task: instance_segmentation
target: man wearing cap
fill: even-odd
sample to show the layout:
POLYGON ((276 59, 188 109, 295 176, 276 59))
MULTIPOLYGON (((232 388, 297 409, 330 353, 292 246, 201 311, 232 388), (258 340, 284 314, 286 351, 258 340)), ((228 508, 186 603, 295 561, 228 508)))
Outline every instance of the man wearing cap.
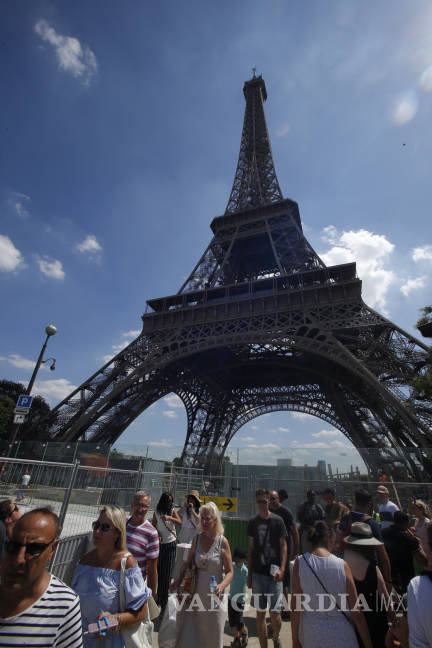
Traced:
POLYGON ((126 542, 128 550, 133 554, 141 570, 143 577, 147 582, 148 586, 152 591, 154 597, 157 589, 157 565, 159 553, 159 538, 156 528, 145 518, 149 509, 151 499, 149 494, 143 491, 139 491, 134 496, 132 500, 132 515, 128 520, 126 526, 126 542))
POLYGON ((377 492, 380 503, 379 510, 380 519, 381 523, 381 529, 384 529, 390 526, 393 522, 394 513, 399 510, 398 506, 394 503, 389 500, 389 491, 385 486, 381 485, 377 487, 377 492))

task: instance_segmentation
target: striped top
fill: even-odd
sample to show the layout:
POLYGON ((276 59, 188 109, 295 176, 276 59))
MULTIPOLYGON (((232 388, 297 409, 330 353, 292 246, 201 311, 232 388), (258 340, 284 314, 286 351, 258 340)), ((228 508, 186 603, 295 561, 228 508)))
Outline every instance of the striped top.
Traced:
POLYGON ((28 608, 14 617, 0 618, 0 647, 19 646, 31 646, 39 648, 51 647, 62 648, 83 648, 81 616, 79 597, 67 586, 52 574, 49 584, 43 595, 28 608))
POLYGON ((138 526, 134 526, 129 519, 126 526, 127 537, 126 542, 128 550, 133 554, 141 570, 143 577, 146 578, 146 563, 148 559, 154 559, 159 557, 159 539, 157 531, 151 523, 147 520, 142 524, 138 526))

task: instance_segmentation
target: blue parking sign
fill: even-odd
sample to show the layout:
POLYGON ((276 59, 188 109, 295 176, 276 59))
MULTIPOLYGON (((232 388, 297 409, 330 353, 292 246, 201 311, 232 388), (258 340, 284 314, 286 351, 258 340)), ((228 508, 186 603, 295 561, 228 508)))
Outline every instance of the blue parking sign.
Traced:
POLYGON ((17 407, 20 408, 24 408, 28 409, 30 408, 32 403, 33 397, 28 395, 20 395, 17 402, 17 407))

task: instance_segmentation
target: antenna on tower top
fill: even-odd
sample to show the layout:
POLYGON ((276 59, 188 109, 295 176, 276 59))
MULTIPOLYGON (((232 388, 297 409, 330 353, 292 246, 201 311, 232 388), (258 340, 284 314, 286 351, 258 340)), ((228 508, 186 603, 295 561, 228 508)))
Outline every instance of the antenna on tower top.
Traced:
POLYGON ((256 67, 253 67, 252 70, 253 74, 253 78, 256 78, 256 67))

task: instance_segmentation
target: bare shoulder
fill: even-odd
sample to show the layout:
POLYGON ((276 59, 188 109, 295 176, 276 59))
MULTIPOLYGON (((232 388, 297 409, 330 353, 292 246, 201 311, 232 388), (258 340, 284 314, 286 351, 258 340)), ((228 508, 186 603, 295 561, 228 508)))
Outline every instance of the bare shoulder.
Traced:
POLYGON ((222 536, 222 538, 221 545, 223 549, 229 549, 229 543, 226 537, 224 536, 222 536))
POLYGON ((95 549, 92 550, 84 554, 79 561, 79 563, 84 565, 95 566, 95 549))

